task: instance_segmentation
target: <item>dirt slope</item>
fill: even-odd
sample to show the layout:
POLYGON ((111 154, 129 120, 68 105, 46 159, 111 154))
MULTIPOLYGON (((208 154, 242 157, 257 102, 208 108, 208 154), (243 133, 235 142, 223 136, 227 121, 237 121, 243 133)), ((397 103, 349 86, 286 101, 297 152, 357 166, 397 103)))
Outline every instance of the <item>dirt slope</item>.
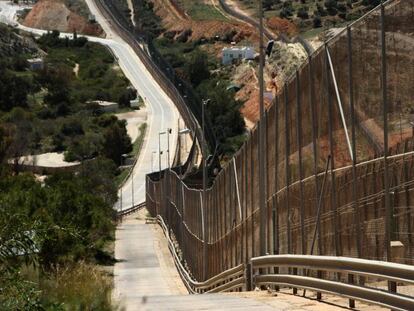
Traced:
POLYGON ((251 26, 231 20, 226 21, 216 20, 192 20, 185 12, 175 1, 157 0, 153 0, 155 11, 157 15, 161 17, 164 26, 167 31, 173 32, 178 35, 182 32, 191 29, 191 35, 189 38, 190 41, 195 41, 202 38, 209 39, 217 36, 221 37, 231 33, 231 37, 234 41, 238 42, 244 39, 248 39, 254 42, 258 41, 258 37, 255 32, 255 31, 251 26))
POLYGON ((30 13, 26 17, 24 21, 24 25, 29 27, 53 30, 58 30, 64 32, 72 32, 76 31, 82 34, 99 36, 103 34, 103 32, 99 25, 94 23, 89 23, 87 19, 72 11, 68 8, 62 0, 41 0, 36 3, 30 13))

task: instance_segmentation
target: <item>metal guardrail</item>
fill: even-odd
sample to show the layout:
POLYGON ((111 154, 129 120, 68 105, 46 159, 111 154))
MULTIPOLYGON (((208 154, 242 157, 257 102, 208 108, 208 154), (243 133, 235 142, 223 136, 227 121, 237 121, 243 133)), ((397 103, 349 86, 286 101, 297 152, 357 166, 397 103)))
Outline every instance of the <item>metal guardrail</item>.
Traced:
POLYGON ((242 264, 221 273, 203 282, 199 282, 193 279, 184 266, 181 261, 174 243, 169 234, 168 229, 162 217, 158 215, 157 218, 159 224, 163 230, 168 242, 168 246, 173 258, 178 271, 186 287, 191 294, 213 293, 244 289, 246 288, 245 265, 242 264))
POLYGON ((249 279, 251 283, 248 287, 268 285, 286 286, 296 288, 300 288, 342 296, 350 299, 350 304, 352 307, 354 299, 389 308, 396 310, 414 310, 414 297, 400 294, 397 293, 397 282, 414 284, 414 266, 409 265, 386 262, 354 258, 327 256, 295 255, 272 255, 252 258, 248 268, 249 279), (343 273, 348 275, 349 282, 345 283, 338 280, 333 281, 314 277, 309 277, 307 273, 303 275, 297 275, 297 268, 308 269, 318 271, 318 277, 322 276, 321 271, 343 273), (376 288, 353 284, 355 275, 366 276, 391 282, 388 291, 376 288), (281 267, 289 268, 295 274, 268 273, 266 268, 279 268, 281 267))
POLYGON ((124 210, 123 210, 117 212, 117 217, 120 218, 124 217, 125 216, 129 215, 142 209, 146 207, 146 202, 143 202, 139 204, 124 210))

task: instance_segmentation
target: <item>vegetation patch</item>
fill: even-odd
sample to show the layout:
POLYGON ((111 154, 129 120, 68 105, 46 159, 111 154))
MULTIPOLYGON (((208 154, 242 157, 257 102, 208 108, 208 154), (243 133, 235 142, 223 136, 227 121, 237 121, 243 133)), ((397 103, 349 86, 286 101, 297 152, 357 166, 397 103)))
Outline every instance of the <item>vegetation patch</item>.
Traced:
MULTIPOLYGON (((320 33, 311 29, 316 28, 323 28, 338 27, 348 22, 358 18, 376 6, 380 4, 381 0, 315 0, 264 0, 263 5, 266 17, 271 21, 273 17, 278 17, 292 21, 299 29, 303 33, 308 37, 320 33)), ((253 0, 237 0, 241 6, 254 15, 257 15, 257 2, 253 0)))
POLYGON ((96 101, 116 102, 123 109, 129 109, 130 101, 136 97, 136 92, 116 65, 113 57, 106 48, 98 44, 88 42, 86 38, 80 37, 73 40, 59 38, 59 33, 55 31, 41 37, 36 43, 46 54, 42 58, 44 63, 39 69, 31 70, 27 61, 31 55, 22 52, 3 58, 0 64, 3 74, 0 78, 0 122, 7 126, 14 140, 10 157, 17 157, 28 154, 35 154, 51 152, 65 152, 67 161, 82 161, 100 156, 104 156, 120 165, 120 156, 131 151, 132 146, 125 127, 126 123, 107 113, 96 101), (114 145, 120 147, 115 149, 114 145))
POLYGON ((181 0, 177 1, 180 5, 192 19, 198 21, 209 20, 228 21, 228 19, 224 16, 222 12, 220 11, 210 3, 205 2, 200 0, 181 0))

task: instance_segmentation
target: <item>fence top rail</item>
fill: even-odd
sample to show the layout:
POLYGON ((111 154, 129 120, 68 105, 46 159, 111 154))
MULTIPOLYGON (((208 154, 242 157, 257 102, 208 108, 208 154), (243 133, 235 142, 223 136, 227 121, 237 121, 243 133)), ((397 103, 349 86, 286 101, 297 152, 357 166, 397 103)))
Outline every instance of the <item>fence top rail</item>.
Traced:
POLYGON ((408 283, 414 283, 414 266, 410 265, 356 258, 329 256, 301 255, 270 255, 268 256, 255 257, 250 260, 254 269, 259 268, 275 266, 288 266, 301 267, 311 269, 345 272, 349 273, 377 277, 383 279, 403 282, 408 283))
POLYGON ((135 205, 127 209, 121 210, 117 212, 118 217, 119 216, 123 216, 139 210, 145 207, 146 207, 146 202, 142 202, 142 203, 135 205))

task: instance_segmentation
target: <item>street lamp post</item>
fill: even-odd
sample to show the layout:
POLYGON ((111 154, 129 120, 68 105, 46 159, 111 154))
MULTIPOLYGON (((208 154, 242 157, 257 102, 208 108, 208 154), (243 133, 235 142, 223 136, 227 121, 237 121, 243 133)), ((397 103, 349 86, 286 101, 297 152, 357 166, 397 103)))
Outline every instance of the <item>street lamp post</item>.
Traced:
MULTIPOLYGON (((120 201, 121 213, 123 209, 123 196, 122 185, 120 188, 120 201)), ((120 167, 122 166, 123 162, 123 156, 121 153, 120 160, 120 167)))
MULTIPOLYGON (((206 206, 205 207, 206 197, 207 176, 206 167, 206 157, 207 157, 205 137, 205 106, 212 100, 207 99, 202 101, 202 147, 201 145, 202 151, 202 173, 203 177, 202 186, 202 204, 203 212, 202 210, 203 224, 203 254, 204 260, 208 260, 207 237, 206 230, 207 220, 206 222, 207 217, 206 206)), ((207 279, 208 269, 208 264, 205 262, 204 267, 203 275, 205 280, 207 279)))
POLYGON ((131 184, 132 200, 132 207, 134 207, 134 166, 132 167, 131 176, 131 184))
POLYGON ((159 177, 161 180, 161 165, 162 167, 161 161, 161 157, 162 153, 161 148, 161 135, 166 134, 166 132, 164 131, 160 132, 159 133, 159 144, 158 148, 159 158, 159 177))
POLYGON ((154 162, 153 164, 154 160, 153 162, 154 158, 154 154, 157 154, 157 151, 153 151, 151 155, 151 171, 154 172, 154 162))
POLYGON ((169 170, 170 168, 170 149, 169 136, 172 132, 172 130, 173 129, 169 128, 167 130, 167 154, 168 158, 167 159, 167 164, 169 170))

